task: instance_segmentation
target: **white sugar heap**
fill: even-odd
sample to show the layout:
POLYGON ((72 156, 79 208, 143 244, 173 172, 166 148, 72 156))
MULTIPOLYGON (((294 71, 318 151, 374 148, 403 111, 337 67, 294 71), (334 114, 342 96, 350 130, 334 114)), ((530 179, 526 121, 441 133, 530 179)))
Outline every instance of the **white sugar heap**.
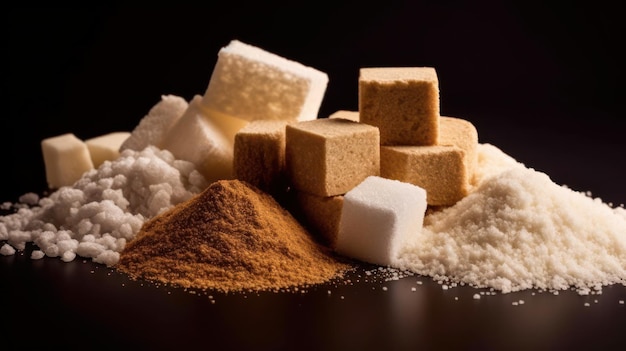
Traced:
POLYGON ((437 280, 461 282, 476 287, 497 289, 505 293, 534 288, 542 290, 555 291, 573 288, 582 295, 601 291, 603 285, 626 284, 626 211, 623 206, 614 207, 586 194, 556 184, 545 174, 526 167, 491 145, 481 144, 479 148, 479 170, 477 186, 472 193, 453 206, 426 217, 422 233, 403 250, 394 266, 431 277, 437 280))
POLYGON ((169 151, 159 149, 153 146, 149 146, 141 151, 125 150, 115 161, 107 161, 97 169, 87 172, 72 186, 61 187, 50 195, 39 200, 33 193, 20 197, 20 201, 34 206, 20 206, 17 212, 0 218, 0 240, 7 241, 0 249, 0 254, 9 255, 25 248, 27 243, 34 242, 39 248, 30 255, 34 259, 45 256, 59 257, 64 261, 71 261, 78 255, 109 266, 116 264, 127 241, 133 238, 146 220, 199 193, 208 185, 205 179, 190 162, 175 159, 169 151))

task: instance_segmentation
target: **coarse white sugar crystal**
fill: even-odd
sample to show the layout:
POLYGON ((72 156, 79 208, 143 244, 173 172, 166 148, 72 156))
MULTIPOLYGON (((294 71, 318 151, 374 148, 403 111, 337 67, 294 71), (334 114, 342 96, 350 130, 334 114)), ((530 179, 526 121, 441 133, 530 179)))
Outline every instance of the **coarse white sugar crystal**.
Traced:
POLYGON ((65 186, 36 201, 36 195, 26 194, 21 198, 28 206, 6 216, 0 216, 0 240, 7 240, 1 250, 4 255, 14 254, 16 250, 24 250, 26 243, 32 242, 39 248, 30 255, 34 260, 44 255, 51 257, 57 257, 66 262, 74 260, 77 255, 110 266, 116 264, 127 241, 133 239, 145 221, 204 190, 208 184, 189 162, 175 159, 169 151, 158 149, 152 145, 140 151, 124 150, 118 159, 104 163, 97 169, 87 172, 71 186, 65 186))
POLYGON ((16 250, 11 245, 4 243, 0 249, 0 254, 5 255, 3 256, 11 255, 15 254, 16 250))
POLYGON ((21 204, 22 203, 33 206, 37 204, 39 201, 39 195, 35 193, 31 192, 29 192, 20 196, 18 200, 21 204))
POLYGON ((457 281, 481 288, 491 288, 505 293, 534 288, 557 294, 562 290, 573 289, 582 295, 601 291, 603 285, 626 284, 626 210, 622 207, 613 208, 598 199, 554 183, 546 174, 521 165, 495 147, 479 144, 479 176, 472 192, 453 206, 427 216, 420 234, 413 236, 413 240, 402 249, 394 265, 399 268, 434 277, 453 277, 457 281))
POLYGON ((61 256, 61 260, 65 262, 70 262, 74 260, 76 256, 76 253, 72 251, 64 251, 61 256))
POLYGON ((32 241, 32 233, 29 231, 17 230, 12 233, 12 234, 8 239, 8 244, 19 250, 24 250, 25 248, 25 243, 28 242, 32 241))
POLYGON ((624 300, 619 300, 619 304, 624 305, 625 301, 624 303, 624 300))
POLYGON ((478 300, 481 298, 480 294, 474 294, 473 297, 473 299, 478 300))
POLYGON ((45 253, 43 251, 39 250, 33 250, 31 253, 31 259, 35 260, 40 259, 44 257, 45 257, 45 253))
POLYGON ((184 98, 174 95, 162 95, 160 101, 155 104, 132 131, 129 137, 120 145, 120 152, 129 149, 139 151, 151 145, 161 148, 164 137, 188 107, 188 103, 184 98))
POLYGON ((93 258, 93 261, 97 263, 103 264, 107 266, 111 266, 115 264, 119 261, 121 249, 120 251, 105 250, 101 252, 97 256, 93 258))

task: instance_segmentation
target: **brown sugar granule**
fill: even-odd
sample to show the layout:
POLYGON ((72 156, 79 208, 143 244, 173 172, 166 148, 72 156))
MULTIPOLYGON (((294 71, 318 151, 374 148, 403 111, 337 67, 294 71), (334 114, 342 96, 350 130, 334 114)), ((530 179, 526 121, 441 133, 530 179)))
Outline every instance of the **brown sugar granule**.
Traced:
POLYGON ((270 195, 245 182, 238 180, 221 180, 213 183, 200 194, 145 223, 135 239, 129 243, 121 254, 117 268, 133 278, 140 278, 188 288, 213 289, 226 292, 243 291, 277 290, 323 283, 341 277, 351 266, 326 247, 315 241, 302 225, 270 195))

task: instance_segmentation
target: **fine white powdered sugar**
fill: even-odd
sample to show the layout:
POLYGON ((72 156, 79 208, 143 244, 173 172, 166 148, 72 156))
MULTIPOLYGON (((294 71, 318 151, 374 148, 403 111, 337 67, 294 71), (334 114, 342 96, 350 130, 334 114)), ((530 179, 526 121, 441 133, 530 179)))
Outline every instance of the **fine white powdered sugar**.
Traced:
POLYGON ((145 221, 202 191, 208 185, 205 179, 190 162, 175 159, 169 151, 149 146, 141 151, 125 150, 116 160, 104 162, 98 169, 87 172, 73 185, 60 188, 48 196, 40 199, 32 193, 22 196, 16 213, 0 217, 0 240, 7 241, 0 249, 0 254, 11 255, 17 250, 24 250, 27 243, 32 242, 39 248, 30 255, 34 260, 46 256, 60 258, 64 261, 72 261, 77 255, 110 266, 116 264, 127 241, 133 239, 145 221))
POLYGON ((436 280, 462 282, 475 287, 495 289, 505 293, 529 289, 555 291, 573 288, 581 295, 601 291, 603 285, 626 284, 626 209, 603 203, 600 199, 555 183, 545 174, 522 165, 492 145, 479 144, 479 172, 473 192, 453 206, 427 216, 422 233, 407 245, 394 263, 395 267, 432 277, 436 280))

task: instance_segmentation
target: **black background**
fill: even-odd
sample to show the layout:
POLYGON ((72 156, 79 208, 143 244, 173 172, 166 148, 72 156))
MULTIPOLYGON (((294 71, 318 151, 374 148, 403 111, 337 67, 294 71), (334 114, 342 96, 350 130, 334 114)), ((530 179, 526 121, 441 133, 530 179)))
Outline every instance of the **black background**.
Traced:
MULTIPOLYGON (((46 187, 40 140, 71 131, 82 140, 115 131, 131 131, 163 93, 190 98, 205 91, 220 48, 237 39, 326 72, 330 79, 319 117, 324 117, 339 109, 357 110, 358 68, 380 66, 435 66, 440 79, 441 115, 465 118, 476 125, 481 142, 492 143, 530 167, 546 172, 555 181, 619 205, 626 200, 626 186, 623 182, 626 118, 622 110, 624 91, 624 26, 618 5, 599 3, 536 6, 526 2, 390 1, 372 3, 337 1, 332 5, 313 2, 230 2, 214 6, 113 6, 98 8, 7 8, 2 12, 3 104, 0 133, 3 162, 0 201, 15 201, 23 192, 42 192, 46 187)), ((32 262, 19 255, 3 259, 1 284, 3 304, 12 304, 9 315, 13 321, 22 307, 35 321, 38 312, 76 327, 85 340, 99 340, 98 327, 110 334, 125 330, 108 341, 160 346, 195 340, 207 335, 207 348, 218 344, 238 347, 278 348, 332 348, 352 345, 384 347, 394 345, 431 348, 439 346, 485 349, 511 347, 551 349, 579 344, 608 346, 616 343, 626 312, 616 301, 625 295, 623 287, 611 287, 603 297, 604 307, 575 295, 534 297, 525 292, 523 299, 541 298, 541 304, 510 307, 519 297, 507 295, 478 303, 469 299, 473 292, 464 290, 465 302, 457 303, 434 284, 427 284, 421 294, 430 313, 394 314, 400 301, 407 301, 407 312, 415 302, 401 293, 393 300, 379 292, 367 294, 371 287, 349 289, 345 300, 328 299, 325 288, 306 297, 279 294, 243 299, 238 296, 225 296, 214 305, 175 291, 175 298, 149 287, 121 289, 120 278, 107 278, 104 269, 76 262, 67 265, 51 260, 32 262), (85 298, 101 291, 111 297, 90 305, 85 298), (179 339, 160 328, 184 333, 179 339), (306 345, 294 344, 300 336, 306 345), (197 313, 189 304, 198 304, 197 313)), ((397 282, 398 289, 405 289, 407 282, 397 282)), ((15 326, 9 332, 23 330, 15 326)))
MULTIPOLYGON (((69 131, 84 139, 119 130, 131 131, 162 94, 175 94, 188 99, 205 91, 220 48, 234 38, 327 72, 330 79, 320 113, 321 118, 339 109, 358 109, 358 69, 367 66, 435 66, 440 80, 441 114, 468 119, 477 126, 482 142, 493 143, 529 165, 547 171, 561 183, 572 183, 571 174, 589 166, 575 154, 583 153, 593 161, 598 159, 585 149, 588 144, 603 144, 605 153, 623 145, 626 119, 621 109, 624 92, 624 26, 618 7, 601 3, 535 6, 524 2, 394 1, 371 4, 338 1, 329 6, 315 2, 231 2, 213 6, 70 8, 11 8, 4 12, 3 68, 4 104, 0 142, 6 156, 2 199, 12 200, 24 192, 45 188, 40 140, 69 131), (569 136, 569 145, 546 145, 555 134, 569 136), (569 170, 561 173, 553 164, 567 162, 569 170)), ((608 181, 585 180, 572 186, 611 198, 614 189, 605 186, 608 181)), ((590 166, 600 173, 613 173, 617 181, 619 168, 604 169, 622 164, 622 158, 612 159, 603 159, 590 166)), ((611 182, 623 195, 626 190, 619 182, 611 182)))

